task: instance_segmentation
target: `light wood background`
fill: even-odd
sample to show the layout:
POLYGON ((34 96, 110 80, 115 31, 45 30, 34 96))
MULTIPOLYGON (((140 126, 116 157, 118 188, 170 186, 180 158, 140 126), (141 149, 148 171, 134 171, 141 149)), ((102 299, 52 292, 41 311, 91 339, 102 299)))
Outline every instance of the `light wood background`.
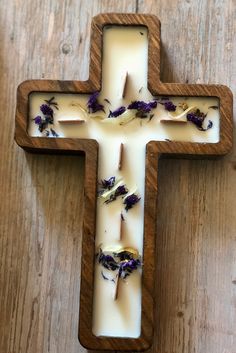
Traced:
MULTIPOLYGON (((84 158, 80 157, 29 155, 22 150, 13 142, 16 87, 21 81, 32 78, 87 79, 88 73, 90 23, 92 16, 102 12, 145 12, 157 15, 162 23, 162 80, 166 82, 219 83, 228 85, 234 93, 236 86, 236 4, 234 0, 155 0, 93 0, 38 1, 24 0, 0 0, 0 85, 1 89, 0 110, 0 332, 0 353, 85 353, 77 339, 79 303, 81 227, 82 222, 84 158)), ((156 331, 154 347, 149 353, 236 353, 236 148, 233 153, 222 160, 212 161, 163 160, 160 164, 157 238, 158 242, 157 256, 156 331)))

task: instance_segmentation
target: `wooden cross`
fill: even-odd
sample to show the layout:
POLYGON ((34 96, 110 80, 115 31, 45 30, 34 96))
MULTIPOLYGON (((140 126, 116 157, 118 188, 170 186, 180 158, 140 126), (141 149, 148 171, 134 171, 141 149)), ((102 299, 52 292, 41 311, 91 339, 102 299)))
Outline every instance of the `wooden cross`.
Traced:
POLYGON ((158 160, 162 156, 169 155, 173 156, 204 157, 214 157, 220 155, 224 155, 230 151, 232 146, 232 94, 227 87, 220 85, 207 85, 164 83, 160 82, 160 22, 155 16, 149 15, 125 14, 102 14, 93 18, 92 24, 89 79, 85 81, 33 80, 25 81, 18 87, 17 96, 15 139, 19 146, 30 152, 61 154, 80 154, 85 155, 85 175, 84 196, 85 200, 83 230, 81 272, 80 306, 79 325, 79 340, 88 349, 97 349, 135 351, 148 349, 152 345, 153 339, 155 292, 154 280, 155 274, 156 213, 158 160), (145 202, 144 207, 144 242, 143 259, 144 269, 142 275, 142 304, 141 335, 137 338, 96 337, 92 333, 92 324, 94 269, 91 265, 91 259, 95 256, 94 241, 96 230, 97 176, 98 158, 98 144, 94 139, 31 137, 28 133, 29 97, 31 92, 85 93, 89 94, 101 90, 102 64, 102 51, 103 29, 105 25, 129 25, 133 26, 142 25, 148 29, 148 88, 153 96, 218 97, 220 104, 220 138, 218 143, 202 143, 167 141, 150 141, 146 146, 145 202))

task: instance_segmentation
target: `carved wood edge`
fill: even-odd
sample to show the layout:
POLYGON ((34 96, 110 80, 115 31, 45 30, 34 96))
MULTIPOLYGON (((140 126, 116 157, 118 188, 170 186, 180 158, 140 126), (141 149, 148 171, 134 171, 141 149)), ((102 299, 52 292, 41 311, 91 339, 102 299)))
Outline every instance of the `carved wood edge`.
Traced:
POLYGON ((160 23, 157 17, 150 15, 128 14, 100 14, 92 19, 90 62, 89 77, 88 81, 31 80, 23 82, 17 89, 17 100, 15 138, 18 145, 28 151, 42 153, 85 154, 86 161, 85 166, 85 197, 82 250, 79 330, 79 338, 82 345, 89 349, 140 351, 148 349, 152 345, 153 337, 155 290, 154 286, 155 260, 157 177, 157 168, 158 158, 162 155, 175 155, 179 154, 192 157, 199 156, 214 156, 223 155, 231 151, 233 138, 232 107, 232 94, 228 87, 220 85, 204 85, 169 83, 161 83, 160 78, 160 23), (146 147, 145 205, 144 212, 144 249, 143 260, 144 264, 142 278, 142 310, 141 335, 138 339, 126 338, 95 337, 92 333, 92 320, 94 267, 90 260, 95 256, 94 241, 95 237, 96 211, 97 166, 98 156, 98 144, 95 140, 81 139, 30 137, 27 132, 28 120, 29 113, 28 108, 29 95, 34 92, 92 93, 101 89, 102 61, 102 32, 105 25, 142 25, 148 28, 149 45, 148 70, 148 87, 153 95, 176 96, 214 96, 220 98, 220 141, 214 144, 210 143, 197 143, 160 141, 162 142, 151 141, 146 147))

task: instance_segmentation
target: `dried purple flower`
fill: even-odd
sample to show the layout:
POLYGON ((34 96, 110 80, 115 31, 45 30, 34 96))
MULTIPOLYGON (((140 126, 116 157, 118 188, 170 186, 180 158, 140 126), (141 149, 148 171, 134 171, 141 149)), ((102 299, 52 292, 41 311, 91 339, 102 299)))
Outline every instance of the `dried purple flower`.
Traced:
POLYGON ((128 190, 125 185, 121 185, 119 186, 118 186, 114 193, 110 195, 109 199, 106 200, 105 203, 108 204, 116 200, 117 198, 118 197, 124 195, 128 193, 128 190))
POLYGON ((53 109, 47 104, 42 104, 40 107, 41 112, 46 116, 53 117, 53 109))
POLYGON ((120 263, 119 272, 118 271, 118 276, 124 279, 128 276, 135 270, 142 265, 139 259, 130 259, 129 261, 125 261, 120 263))
POLYGON ((108 117, 110 118, 111 117, 117 117, 124 113, 126 110, 127 109, 123 106, 122 106, 118 108, 112 112, 111 110, 110 113, 108 117))
POLYGON ((116 200, 116 198, 115 194, 111 194, 109 198, 109 199, 106 200, 105 203, 108 204, 116 200))
POLYGON ((115 192, 116 197, 127 194, 128 192, 128 190, 125 185, 122 185, 118 187, 115 192))
POLYGON ((41 124, 42 120, 41 116, 36 116, 33 120, 36 122, 34 123, 38 125, 41 124))
POLYGON ((156 101, 152 101, 147 103, 143 101, 133 101, 128 107, 127 109, 133 109, 138 110, 138 112, 145 114, 145 113, 149 113, 152 109, 156 108, 157 104, 157 102, 156 101))
POLYGON ((141 197, 138 196, 134 193, 128 196, 124 199, 125 209, 127 211, 133 207, 134 205, 140 201, 141 197))
POLYGON ((168 100, 169 101, 167 101, 163 103, 166 110, 169 111, 176 111, 176 105, 172 104, 174 103, 172 102, 168 100))
POLYGON ((120 261, 127 261, 133 259, 133 253, 130 252, 126 250, 122 250, 124 251, 121 251, 115 255, 119 258, 120 261))
POLYGON ((106 255, 103 253, 101 249, 100 250, 98 256, 98 262, 107 269, 110 270, 114 271, 119 268, 119 266, 115 260, 111 255, 106 255))
POLYGON ((52 136, 57 137, 59 136, 53 129, 47 130, 49 124, 53 124, 54 122, 54 116, 53 118, 54 113, 53 109, 49 106, 51 105, 58 109, 57 105, 59 104, 54 101, 55 97, 53 97, 48 100, 46 100, 44 101, 48 104, 42 104, 40 107, 41 112, 43 113, 43 117, 39 116, 39 115, 34 118, 35 124, 38 125, 38 129, 41 133, 44 132, 46 137, 50 136, 50 131, 52 135, 52 136))
POLYGON ((103 189, 105 189, 109 190, 114 186, 116 178, 114 177, 116 176, 113 176, 108 179, 105 179, 101 180, 101 184, 103 189))
POLYGON ((191 122, 197 126, 199 128, 201 128, 204 118, 205 117, 198 116, 194 113, 188 113, 187 116, 187 120, 191 122))
POLYGON ((196 109, 196 110, 192 112, 187 114, 187 120, 191 122, 201 131, 206 131, 211 128, 212 128, 213 124, 214 123, 210 120, 209 119, 208 124, 206 128, 203 127, 203 124, 205 119, 207 115, 208 114, 206 114, 202 112, 198 109, 196 109))
POLYGON ((120 261, 119 265, 119 269, 118 273, 119 277, 123 278, 124 279, 128 276, 135 270, 142 265, 139 257, 138 258, 134 257, 133 253, 126 250, 125 250, 116 254, 120 261))
MULTIPOLYGON (((97 253, 98 261, 102 266, 108 270, 114 271, 118 270, 118 277, 124 279, 132 273, 133 271, 139 269, 137 268, 142 266, 140 259, 140 255, 135 255, 130 251, 125 250, 118 252, 111 252, 112 256, 108 253, 103 252, 100 248, 98 255, 97 253)), ((110 279, 104 275, 102 271, 101 272, 102 276, 105 280, 110 279)))
POLYGON ((98 111, 101 111, 106 112, 104 111, 104 107, 103 105, 99 103, 97 99, 98 99, 99 92, 94 92, 89 98, 88 103, 87 101, 87 105, 89 113, 94 113, 98 111))

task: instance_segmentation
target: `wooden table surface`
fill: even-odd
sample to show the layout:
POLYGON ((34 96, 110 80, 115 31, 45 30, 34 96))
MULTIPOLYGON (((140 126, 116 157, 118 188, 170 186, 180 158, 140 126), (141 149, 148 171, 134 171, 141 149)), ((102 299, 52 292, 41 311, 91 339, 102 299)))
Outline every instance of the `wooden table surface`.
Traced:
MULTIPOLYGON (((162 23, 162 80, 166 82, 217 83, 227 84, 234 93, 236 85, 236 5, 234 0, 135 0, 80 0, 56 1, 0 0, 0 85, 1 89, 0 112, 1 118, 0 147, 0 353, 81 353, 86 351, 80 345, 77 338, 79 305, 81 228, 83 207, 84 159, 80 157, 28 155, 16 145, 13 141, 16 88, 21 81, 32 78, 75 79, 85 80, 88 75, 89 42, 91 17, 101 12, 144 12, 157 15, 162 23)), ((160 164, 157 237, 156 314, 156 330, 154 346, 150 353, 236 353, 236 149, 231 155, 216 161, 163 160, 160 164)))

